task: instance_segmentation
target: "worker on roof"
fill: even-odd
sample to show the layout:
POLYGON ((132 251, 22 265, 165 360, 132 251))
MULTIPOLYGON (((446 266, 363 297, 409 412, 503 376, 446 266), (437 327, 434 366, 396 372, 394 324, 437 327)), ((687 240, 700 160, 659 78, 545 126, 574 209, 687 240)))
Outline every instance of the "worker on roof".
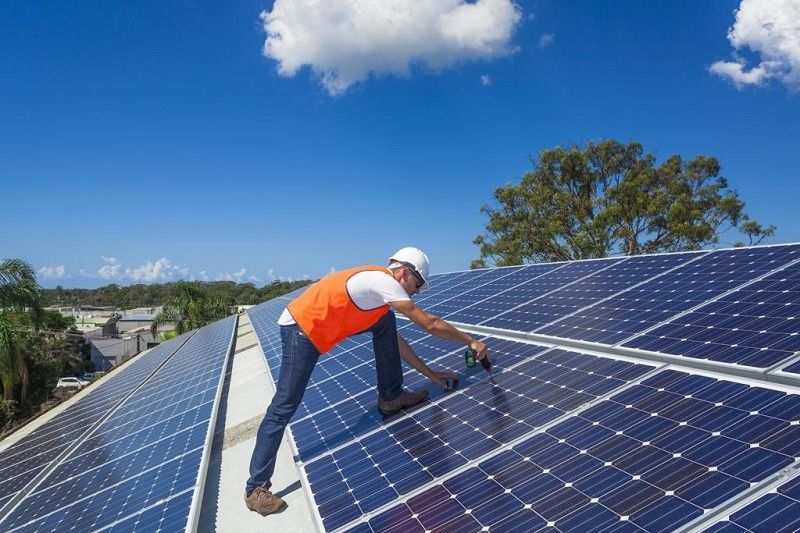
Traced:
POLYGON ((413 368, 441 387, 447 388, 447 381, 458 378, 454 373, 433 371, 418 357, 408 342, 398 335, 394 311, 399 311, 429 334, 467 346, 477 352, 476 359, 480 360, 488 356, 485 344, 457 329, 442 319, 422 310, 411 301, 412 296, 428 287, 429 259, 420 249, 405 246, 389 259, 389 267, 363 266, 330 274, 310 286, 304 293, 289 304, 279 319, 283 353, 279 378, 275 394, 258 431, 255 447, 250 464, 250 476, 246 486, 245 501, 248 508, 265 516, 283 509, 286 504, 282 499, 269 491, 276 458, 285 428, 301 401, 310 377, 320 355, 328 352, 345 338, 359 333, 372 332, 376 366, 378 398, 377 407, 381 414, 388 416, 424 401, 428 395, 428 390, 404 391, 401 358, 413 368))

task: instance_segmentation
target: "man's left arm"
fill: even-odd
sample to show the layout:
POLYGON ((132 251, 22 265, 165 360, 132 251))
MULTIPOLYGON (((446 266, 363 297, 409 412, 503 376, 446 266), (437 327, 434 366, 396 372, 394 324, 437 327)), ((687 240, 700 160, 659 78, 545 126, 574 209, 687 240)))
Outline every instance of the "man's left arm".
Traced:
POLYGON ((403 337, 398 334, 399 349, 401 358, 413 368, 430 380, 446 390, 448 386, 447 380, 450 379, 454 381, 458 381, 458 376, 451 372, 441 372, 431 370, 417 355, 413 349, 403 337))

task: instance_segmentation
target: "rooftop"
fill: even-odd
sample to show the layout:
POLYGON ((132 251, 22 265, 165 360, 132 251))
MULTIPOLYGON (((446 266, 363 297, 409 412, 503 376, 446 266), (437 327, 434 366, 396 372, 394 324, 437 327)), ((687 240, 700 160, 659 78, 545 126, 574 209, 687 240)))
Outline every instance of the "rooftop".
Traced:
MULTIPOLYGON (((139 358, 141 366, 165 356, 165 362, 96 427, 96 433, 141 405, 142 419, 179 405, 184 429, 153 434, 145 421, 130 430, 143 451, 163 441, 174 442, 198 479, 194 485, 163 472, 175 451, 145 453, 168 483, 163 494, 142 509, 116 510, 119 524, 156 514, 162 522, 175 515, 169 504, 189 510, 189 523, 204 531, 267 530, 406 531, 450 526, 462 531, 510 527, 516 531, 554 524, 562 531, 583 531, 587 523, 614 525, 622 521, 648 531, 700 530, 719 522, 755 529, 766 518, 782 526, 800 507, 796 486, 800 483, 800 305, 800 245, 789 245, 477 270, 432 276, 430 290, 418 296, 419 307, 447 317, 462 329, 486 340, 493 358, 492 376, 479 367, 465 369, 462 348, 426 335, 402 318, 397 322, 401 333, 432 368, 458 373, 461 387, 445 393, 413 371, 405 373, 405 386, 430 390, 429 402, 400 415, 383 419, 375 412, 375 370, 369 338, 353 336, 321 358, 279 453, 273 489, 290 503, 285 512, 264 518, 245 510, 242 498, 255 433, 271 396, 280 365, 280 341, 275 320, 291 297, 276 298, 239 315, 237 325, 228 319, 166 343, 139 358), (179 432, 208 427, 205 447, 196 439, 176 440, 179 432), (764 502, 779 497, 782 512, 768 515, 764 502), (197 411, 183 403, 196 398, 197 411)), ((45 525, 54 521, 34 502, 48 491, 34 487, 9 496, 0 493, 0 524, 45 525)), ((6 465, 14 443, 45 429, 55 411, 1 444, 0 456, 6 465)), ((101 395, 116 371, 59 407, 59 412, 101 395)), ((53 462, 69 464, 87 455, 77 452, 53 462)), ((106 465, 125 465, 128 455, 114 456, 106 465)), ((97 497, 104 513, 110 512, 109 497, 97 497)), ((62 481, 67 487, 86 476, 82 473, 62 481)), ((113 450, 117 439, 97 441, 113 450)), ((120 488, 138 475, 120 479, 120 488)))

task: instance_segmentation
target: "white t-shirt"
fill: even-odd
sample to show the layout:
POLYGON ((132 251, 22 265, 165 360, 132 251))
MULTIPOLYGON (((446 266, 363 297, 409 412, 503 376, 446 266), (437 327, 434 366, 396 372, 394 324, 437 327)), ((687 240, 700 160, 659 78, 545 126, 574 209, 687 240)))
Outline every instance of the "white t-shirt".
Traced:
MULTIPOLYGON (((391 302, 410 300, 409 296, 400 284, 392 277, 381 271, 362 271, 349 278, 346 285, 349 294, 356 306, 363 310, 375 309, 391 302)), ((287 309, 285 308, 278 321, 278 325, 291 325, 296 323, 287 309)))

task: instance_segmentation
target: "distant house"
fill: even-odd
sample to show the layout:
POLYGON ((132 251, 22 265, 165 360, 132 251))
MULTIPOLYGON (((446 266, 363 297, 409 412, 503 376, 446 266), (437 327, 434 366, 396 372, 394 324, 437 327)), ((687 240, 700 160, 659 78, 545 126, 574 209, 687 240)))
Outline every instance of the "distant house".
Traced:
POLYGON ((124 316, 123 316, 118 319, 117 328, 119 334, 123 334, 132 330, 143 328, 150 328, 155 317, 155 314, 129 314, 124 316))
MULTIPOLYGON (((79 331, 92 331, 95 329, 100 329, 100 335, 92 335, 92 337, 102 336, 105 337, 109 337, 116 336, 118 333, 117 324, 118 320, 116 316, 107 316, 86 315, 75 317, 75 324, 79 331)), ((89 338, 85 333, 84 335, 89 338)))
POLYGON ((113 306, 96 306, 85 305, 81 306, 50 306, 45 308, 46 310, 59 312, 63 316, 69 316, 77 319, 83 316, 110 317, 115 315, 117 308, 113 306))
POLYGON ((152 337, 149 326, 130 331, 120 337, 108 338, 88 338, 90 346, 90 357, 96 371, 107 371, 141 352, 158 344, 157 340, 152 337))
POLYGON ((95 324, 77 324, 73 327, 81 333, 86 340, 93 338, 98 338, 104 336, 102 327, 95 324))

